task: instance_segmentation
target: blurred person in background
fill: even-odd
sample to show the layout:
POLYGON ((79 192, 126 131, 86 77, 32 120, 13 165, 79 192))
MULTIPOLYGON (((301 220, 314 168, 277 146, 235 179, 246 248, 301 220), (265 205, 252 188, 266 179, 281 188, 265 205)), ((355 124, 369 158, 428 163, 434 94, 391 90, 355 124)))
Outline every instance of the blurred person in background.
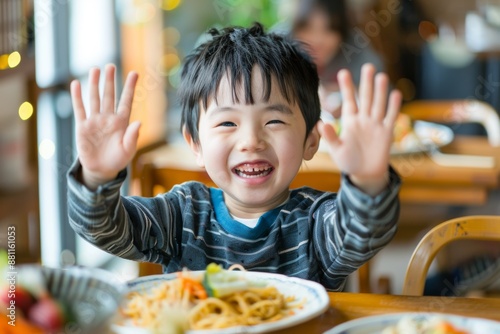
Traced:
POLYGON ((366 40, 366 35, 360 37, 361 31, 355 31, 349 17, 349 13, 345 0, 298 0, 295 17, 292 23, 291 33, 293 37, 303 43, 306 50, 312 57, 316 65, 320 79, 320 96, 322 109, 339 118, 341 99, 337 81, 337 74, 340 69, 345 68, 351 72, 355 86, 359 85, 361 66, 365 63, 372 63, 378 71, 385 71, 382 59, 374 50, 366 40))

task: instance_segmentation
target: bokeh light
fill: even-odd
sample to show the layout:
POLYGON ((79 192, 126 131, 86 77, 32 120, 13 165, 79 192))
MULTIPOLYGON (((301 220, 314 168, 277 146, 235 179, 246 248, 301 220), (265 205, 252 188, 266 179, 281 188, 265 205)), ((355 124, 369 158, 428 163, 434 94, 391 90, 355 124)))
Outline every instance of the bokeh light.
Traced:
POLYGON ((20 64, 21 60, 21 56, 19 52, 15 51, 16 52, 12 52, 8 57, 8 65, 10 68, 14 68, 20 64))
POLYGON ((174 53, 168 53, 163 56, 163 67, 165 72, 170 73, 170 71, 174 68, 179 66, 180 64, 180 60, 178 55, 174 53))
POLYGON ((30 103, 26 101, 21 104, 18 111, 19 117, 23 120, 27 120, 33 115, 33 111, 34 109, 31 103, 30 103))
POLYGON ((53 157, 55 153, 55 145, 53 141, 48 139, 43 139, 45 140, 42 140, 39 146, 39 153, 42 158, 47 160, 53 157))
POLYGON ((174 27, 168 27, 163 30, 163 32, 164 40, 166 45, 176 46, 180 41, 181 35, 178 29, 174 27))
POLYGON ((182 0, 161 0, 161 7, 163 10, 170 11, 175 9, 180 5, 181 1, 182 0))
POLYGON ((430 40, 436 38, 438 35, 438 30, 437 26, 433 23, 429 21, 421 21, 419 24, 418 28, 418 32, 421 38, 425 40, 430 40))
POLYGON ((158 10, 153 4, 147 2, 143 4, 141 9, 142 13, 141 18, 141 22, 148 22, 152 20, 155 16, 158 10))
POLYGON ((8 61, 9 55, 5 54, 4 55, 0 55, 0 70, 4 70, 4 69, 8 68, 8 61))

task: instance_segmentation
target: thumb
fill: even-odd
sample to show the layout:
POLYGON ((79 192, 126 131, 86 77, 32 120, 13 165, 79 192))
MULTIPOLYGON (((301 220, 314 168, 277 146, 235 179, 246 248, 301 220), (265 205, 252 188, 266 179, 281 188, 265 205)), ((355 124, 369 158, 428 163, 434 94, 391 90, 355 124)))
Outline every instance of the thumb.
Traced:
POLYGON ((140 121, 135 121, 128 125, 123 138, 123 146, 125 151, 129 153, 135 153, 136 148, 137 146, 137 142, 141 125, 140 121))
POLYGON ((324 121, 320 121, 317 125, 318 126, 318 130, 322 138, 326 141, 328 145, 334 148, 340 144, 340 140, 332 124, 323 122, 324 121))

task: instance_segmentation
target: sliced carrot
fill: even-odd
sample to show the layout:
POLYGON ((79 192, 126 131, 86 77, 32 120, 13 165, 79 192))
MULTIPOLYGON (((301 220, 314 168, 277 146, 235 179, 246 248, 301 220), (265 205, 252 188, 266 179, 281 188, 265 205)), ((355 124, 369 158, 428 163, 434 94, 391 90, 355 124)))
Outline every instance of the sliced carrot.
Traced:
POLYGON ((6 319, 2 319, 0 322, 0 333, 11 334, 44 334, 44 331, 38 327, 29 323, 28 321, 21 317, 16 317, 15 325, 10 325, 6 319))
POLYGON ((467 331, 463 331, 459 329, 458 329, 452 324, 448 322, 442 322, 437 326, 436 327, 438 333, 449 334, 468 334, 468 332, 467 331))
POLYGON ((189 277, 181 275, 179 275, 179 279, 181 280, 181 284, 182 288, 188 291, 188 293, 199 299, 205 299, 209 296, 208 295, 201 282, 189 277))

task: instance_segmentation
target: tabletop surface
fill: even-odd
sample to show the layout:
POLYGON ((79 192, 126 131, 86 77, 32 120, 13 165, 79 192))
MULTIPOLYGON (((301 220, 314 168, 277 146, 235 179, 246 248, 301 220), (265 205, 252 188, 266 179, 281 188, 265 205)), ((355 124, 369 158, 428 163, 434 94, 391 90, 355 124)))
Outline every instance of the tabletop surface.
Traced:
POLYGON ((500 321, 500 298, 470 298, 431 296, 409 296, 356 293, 329 293, 330 301, 330 306, 325 313, 309 321, 293 327, 274 332, 273 333, 300 334, 304 333, 311 334, 319 334, 324 332, 341 323, 354 319, 369 316, 401 312, 428 312, 447 313, 457 315, 489 319, 500 321))
MULTIPOLYGON (((495 161, 495 165, 490 168, 466 167, 444 166, 439 165, 433 160, 432 155, 428 152, 424 152, 415 154, 397 155, 391 157, 391 163, 403 178, 406 182, 431 183, 471 185, 472 184, 483 184, 495 189, 499 184, 500 174, 500 149, 490 145, 485 137, 467 136, 457 136, 454 141, 441 149, 442 152, 451 154, 485 156, 493 157, 495 161)), ((338 168, 327 153, 323 152, 318 152, 312 160, 304 163, 303 171, 323 171, 338 172, 338 168)))

